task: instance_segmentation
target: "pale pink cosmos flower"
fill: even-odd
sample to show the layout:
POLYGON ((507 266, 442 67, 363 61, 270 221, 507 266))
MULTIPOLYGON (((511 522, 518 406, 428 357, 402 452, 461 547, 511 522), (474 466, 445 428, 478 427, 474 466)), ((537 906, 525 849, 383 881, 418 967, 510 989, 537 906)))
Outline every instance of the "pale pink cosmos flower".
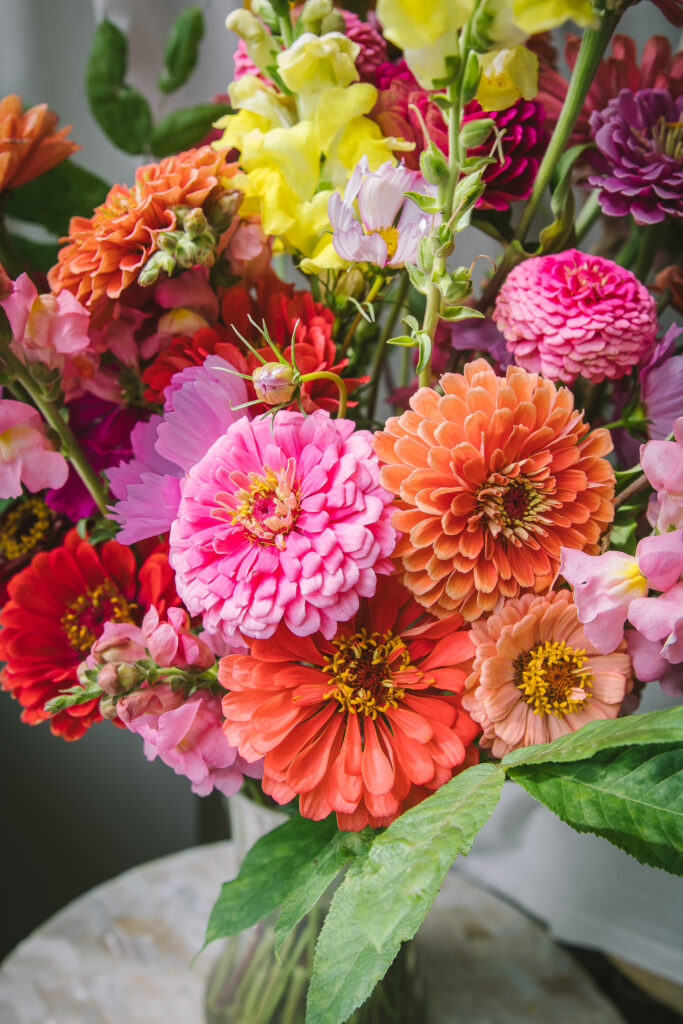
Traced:
POLYGON ((675 421, 673 428, 675 441, 652 440, 641 447, 641 464, 643 471, 656 493, 651 499, 648 509, 648 521, 661 533, 673 529, 683 527, 683 415, 675 421))
POLYGON ((562 547, 559 572, 572 586, 579 619, 590 642, 604 655, 616 649, 624 635, 624 626, 634 602, 646 598, 650 588, 666 592, 677 581, 683 569, 683 530, 679 532, 647 537, 638 542, 635 557, 620 551, 609 551, 597 556, 562 547))
POLYGON ((48 488, 59 488, 65 484, 68 474, 68 465, 63 456, 55 451, 46 436, 43 422, 37 411, 31 405, 9 399, 0 399, 0 498, 16 498, 22 494, 22 483, 33 493, 48 488))
POLYGON ((435 194, 435 189, 426 183, 418 171, 409 170, 402 163, 395 167, 389 160, 372 173, 365 154, 355 168, 344 191, 343 199, 336 191, 330 198, 328 204, 328 215, 333 231, 333 245, 338 255, 347 261, 372 263, 381 267, 416 263, 419 239, 430 234, 436 217, 424 213, 413 200, 405 198, 404 192, 411 191, 429 195, 435 194))
POLYGON ((14 339, 12 350, 25 362, 40 362, 51 368, 63 369, 66 359, 72 358, 88 348, 90 341, 88 335, 90 314, 72 294, 65 291, 56 296, 49 293, 40 295, 26 273, 19 276, 13 284, 12 294, 0 302, 8 318, 14 339))
POLYGON ((192 792, 205 797, 215 788, 228 797, 235 794, 242 785, 244 775, 259 778, 262 772, 261 763, 250 764, 238 755, 237 749, 229 745, 221 727, 222 715, 220 698, 202 689, 186 698, 181 690, 172 690, 167 684, 158 684, 122 697, 116 704, 117 715, 128 730, 143 736, 145 757, 151 761, 158 756, 178 774, 186 776, 192 783, 192 792))
POLYGON ((204 628, 231 643, 237 630, 250 637, 271 637, 281 620, 294 635, 307 636, 319 631, 331 639, 339 621, 346 621, 357 612, 360 597, 374 595, 377 573, 390 573, 396 532, 390 524, 392 496, 379 485, 379 466, 369 431, 355 431, 352 421, 332 418, 319 409, 307 417, 297 412, 280 412, 271 420, 237 420, 184 479, 178 516, 171 529, 170 562, 176 573, 176 589, 191 615, 202 614, 204 628))
POLYGON ((246 387, 242 379, 231 372, 230 364, 218 356, 209 356, 201 366, 192 366, 173 376, 172 386, 166 389, 166 402, 163 416, 152 416, 147 424, 138 424, 130 434, 134 458, 106 471, 114 498, 118 499, 109 515, 123 527, 117 539, 127 545, 168 531, 177 514, 180 500, 180 481, 191 467, 201 459, 217 438, 224 434, 229 425, 245 415, 238 407, 248 400, 246 387))

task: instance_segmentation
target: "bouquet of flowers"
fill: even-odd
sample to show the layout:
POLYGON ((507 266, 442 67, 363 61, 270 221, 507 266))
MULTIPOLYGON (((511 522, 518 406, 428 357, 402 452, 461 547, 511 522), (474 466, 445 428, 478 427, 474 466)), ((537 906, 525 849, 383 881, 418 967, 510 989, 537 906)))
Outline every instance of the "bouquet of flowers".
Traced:
MULTIPOLYGON (((206 940, 237 933, 282 907, 274 935, 281 952, 340 873, 317 943, 307 1001, 307 1024, 342 1024, 363 1002, 419 927, 449 868, 493 812, 505 780, 522 786, 572 827, 600 835, 649 865, 682 874, 683 706, 634 716, 644 684, 683 694, 683 355, 672 311, 683 312, 683 273, 679 266, 683 204, 682 57, 655 35, 638 58, 632 39, 615 33, 628 0, 377 0, 377 11, 350 12, 326 0, 255 0, 226 19, 239 38, 228 96, 153 121, 147 99, 126 82, 126 39, 109 21, 98 27, 88 70, 89 103, 106 133, 127 152, 148 154, 132 185, 107 186, 68 160, 76 148, 45 105, 24 110, 17 95, 0 102, 0 181, 7 215, 67 233, 51 251, 1 226, 0 570, 2 686, 20 703, 22 720, 74 741, 103 719, 141 735, 148 759, 159 757, 201 794, 247 792, 287 811, 287 820, 255 844, 235 881, 226 883, 210 918, 206 940), (499 250, 492 265, 461 265, 462 244, 478 232, 499 250), (567 39, 568 80, 560 73, 550 31, 571 18, 583 34, 567 39)), ((201 12, 193 7, 171 29, 159 88, 170 93, 192 73, 202 32, 201 12)), ((672 22, 683 25, 680 0, 654 0, 672 22)))

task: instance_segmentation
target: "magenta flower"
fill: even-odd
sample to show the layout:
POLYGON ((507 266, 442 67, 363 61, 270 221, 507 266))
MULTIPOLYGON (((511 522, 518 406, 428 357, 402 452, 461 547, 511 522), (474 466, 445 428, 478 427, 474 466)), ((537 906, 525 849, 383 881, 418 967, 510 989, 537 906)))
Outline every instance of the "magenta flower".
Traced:
POLYGON ((493 319, 505 336, 508 348, 518 365, 549 378, 571 384, 580 375, 593 383, 625 376, 648 357, 654 345, 657 328, 656 303, 648 291, 633 274, 610 260, 571 249, 564 252, 525 260, 510 272, 497 298, 493 319))
POLYGON ((296 636, 307 636, 319 631, 331 639, 339 621, 346 621, 357 612, 360 597, 374 595, 377 573, 389 573, 396 532, 390 524, 392 496, 379 485, 379 463, 368 431, 355 431, 353 423, 318 410, 307 417, 295 412, 279 412, 273 419, 237 420, 190 471, 183 483, 178 516, 171 529, 170 562, 175 570, 177 591, 191 615, 202 614, 205 629, 231 642, 237 630, 250 637, 271 637, 281 620, 296 636))
POLYGON ((219 356, 209 356, 201 366, 191 366, 174 376, 172 386, 166 392, 164 416, 152 416, 148 424, 138 424, 131 433, 133 458, 107 470, 113 496, 118 500, 109 515, 123 527, 117 539, 126 545, 168 531, 177 514, 180 500, 180 481, 194 464, 200 460, 218 437, 244 413, 236 408, 248 400, 246 387, 242 379, 231 372, 231 366, 219 356))
POLYGON ((13 284, 12 294, 0 302, 10 323, 14 339, 12 350, 25 362, 40 362, 51 368, 63 369, 66 361, 88 348, 89 344, 88 330, 90 314, 70 292, 64 291, 57 296, 50 294, 39 295, 35 286, 26 273, 20 275, 13 284))
POLYGON ((122 697, 116 706, 118 716, 128 730, 143 736, 145 757, 151 761, 158 756, 178 774, 186 776, 192 783, 192 792, 205 797, 215 788, 228 797, 237 792, 242 784, 244 774, 259 778, 262 770, 261 763, 250 764, 238 755, 237 749, 229 745, 222 730, 221 699, 203 690, 196 691, 187 699, 181 691, 173 690, 166 684, 158 684, 122 697))
POLYGON ((657 493, 651 500, 648 510, 648 520, 660 533, 683 526, 683 416, 677 419, 673 426, 675 441, 650 441, 641 447, 641 466, 650 483, 657 493))
POLYGON ((54 450, 46 437, 42 419, 33 407, 25 403, 8 399, 0 399, 0 499, 21 497, 23 484, 33 493, 49 487, 60 487, 66 482, 68 467, 63 456, 54 450))
POLYGON ((420 173, 406 168, 402 163, 395 167, 388 160, 374 172, 370 171, 365 154, 354 169, 342 197, 337 192, 331 196, 328 203, 328 215, 333 231, 333 245, 339 257, 354 262, 366 262, 382 266, 400 266, 406 263, 415 264, 419 240, 431 231, 435 217, 423 213, 414 201, 405 198, 404 192, 411 191, 427 195, 435 194, 435 190, 425 183, 420 173))

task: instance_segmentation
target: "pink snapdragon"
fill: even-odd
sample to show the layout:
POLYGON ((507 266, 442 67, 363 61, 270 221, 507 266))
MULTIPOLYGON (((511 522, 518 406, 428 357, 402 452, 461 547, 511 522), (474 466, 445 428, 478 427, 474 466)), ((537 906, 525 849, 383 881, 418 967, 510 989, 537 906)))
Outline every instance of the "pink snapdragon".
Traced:
POLYGON ((629 608, 629 619, 636 629, 626 634, 636 674, 644 683, 658 679, 663 690, 673 696, 683 696, 683 582, 678 582, 665 593, 656 597, 636 599, 629 608))
POLYGON ((9 399, 0 399, 0 498, 16 498, 22 494, 22 483, 33 493, 51 487, 57 488, 65 484, 68 473, 68 465, 63 456, 55 451, 46 436, 43 422, 37 411, 31 405, 9 399))
POLYGON ((0 303, 8 318, 14 338, 12 349, 25 362, 40 362, 51 368, 63 369, 66 361, 87 349, 90 343, 88 332, 90 314, 72 294, 66 290, 55 296, 49 293, 40 295, 26 273, 20 275, 14 283, 12 293, 0 303))
POLYGON ((652 498, 648 510, 648 520, 660 533, 683 527, 683 415, 675 421, 673 428, 675 441, 652 440, 641 447, 641 464, 643 471, 656 493, 652 498))
POLYGON ((151 606, 144 617, 141 628, 141 632, 150 655, 156 664, 163 667, 175 667, 185 670, 203 670, 215 663, 215 656, 203 640, 191 632, 189 614, 183 609, 176 607, 167 609, 167 622, 162 622, 155 606, 151 606))

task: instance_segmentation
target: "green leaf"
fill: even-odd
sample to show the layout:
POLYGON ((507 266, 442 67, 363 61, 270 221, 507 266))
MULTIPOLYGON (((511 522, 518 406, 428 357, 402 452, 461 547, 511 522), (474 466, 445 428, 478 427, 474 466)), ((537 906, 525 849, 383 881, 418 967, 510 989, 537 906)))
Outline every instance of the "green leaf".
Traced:
POLYGON ((194 147, 207 133, 218 118, 231 112, 232 108, 227 104, 201 104, 195 106, 174 111, 157 123, 153 129, 150 141, 150 147, 153 154, 159 158, 194 147))
POLYGON ((160 91, 167 93, 175 91, 187 81, 197 64, 200 43, 204 34, 204 18, 200 7, 195 6, 187 9, 180 14, 171 27, 167 39, 163 62, 163 68, 157 83, 160 91))
POLYGON ((571 765, 550 763, 524 765, 509 770, 510 777, 578 832, 590 832, 603 837, 641 862, 683 876, 683 744, 680 732, 677 743, 666 745, 646 745, 607 750, 571 765))
POLYGON ((22 261, 30 268, 46 273, 56 264, 59 246, 56 241, 52 243, 38 243, 30 239, 11 233, 10 237, 13 244, 22 261))
POLYGON ((571 173, 575 162, 582 152, 587 148, 587 144, 580 144, 572 147, 563 154, 557 164, 553 177, 553 189, 551 199, 551 208, 556 217, 553 223, 540 231, 538 252, 543 254, 564 249, 574 241, 574 214, 575 206, 573 193, 571 187, 571 173))
POLYGON ((447 306, 442 309, 441 314, 442 319, 450 321, 456 321, 469 318, 484 318, 484 314, 470 307, 462 306, 447 306))
POLYGON ((94 208, 104 202, 110 186, 99 177, 69 160, 59 164, 41 176, 11 192, 7 198, 5 211, 8 216, 30 223, 39 224, 57 236, 67 233, 70 217, 75 216, 91 217, 94 208))
POLYGON ((305 915, 312 909, 345 865, 350 861, 366 852, 373 840, 374 834, 371 829, 366 829, 359 833, 337 832, 315 860, 302 866, 287 897, 283 900, 281 913, 275 928, 275 953, 279 953, 288 936, 305 915))
POLYGON ((334 816, 318 822, 299 817, 293 817, 257 841, 246 856, 237 878, 224 884, 211 912, 207 927, 205 945, 218 938, 236 934, 251 926, 274 910, 292 890, 303 866, 313 862, 338 831, 334 816))
POLYGON ((457 855, 468 850, 476 833, 490 816, 498 800, 505 775, 499 765, 487 764, 473 767, 459 774, 424 801, 398 818, 373 843, 367 856, 353 861, 333 899, 318 940, 313 974, 308 993, 306 1024, 342 1024, 367 997, 394 959, 402 942, 414 935, 437 894, 448 868, 457 855))
POLYGON ((114 144, 127 153, 138 154, 144 151, 152 130, 152 118, 148 103, 139 91, 124 82, 127 66, 128 43, 124 33, 106 18, 96 28, 86 70, 86 90, 91 111, 101 128, 114 144))
POLYGON ((428 332, 421 330, 416 333, 414 341, 418 346, 418 354, 417 373, 420 374, 427 366, 431 358, 432 348, 432 340, 428 332))
POLYGON ((405 335, 400 335, 402 336, 397 336, 388 340, 388 344, 406 347, 414 347, 416 343, 414 337, 405 335))
POLYGON ((644 745, 669 744, 683 741, 683 704, 676 707, 629 716, 624 718, 589 722, 575 732, 567 734, 549 743, 519 748, 506 755, 501 763, 506 770, 525 764, 538 764, 551 762, 566 763, 588 758, 601 751, 639 744, 644 745))
POLYGON ((86 686, 79 684, 62 691, 59 696, 47 701, 45 705, 45 710, 52 715, 71 707, 82 704, 94 699, 98 699, 103 696, 103 692, 95 679, 90 678, 90 680, 86 686))
POLYGON ((440 208, 433 196, 413 191, 408 191, 401 194, 411 200, 424 212, 428 214, 439 214, 440 208))

